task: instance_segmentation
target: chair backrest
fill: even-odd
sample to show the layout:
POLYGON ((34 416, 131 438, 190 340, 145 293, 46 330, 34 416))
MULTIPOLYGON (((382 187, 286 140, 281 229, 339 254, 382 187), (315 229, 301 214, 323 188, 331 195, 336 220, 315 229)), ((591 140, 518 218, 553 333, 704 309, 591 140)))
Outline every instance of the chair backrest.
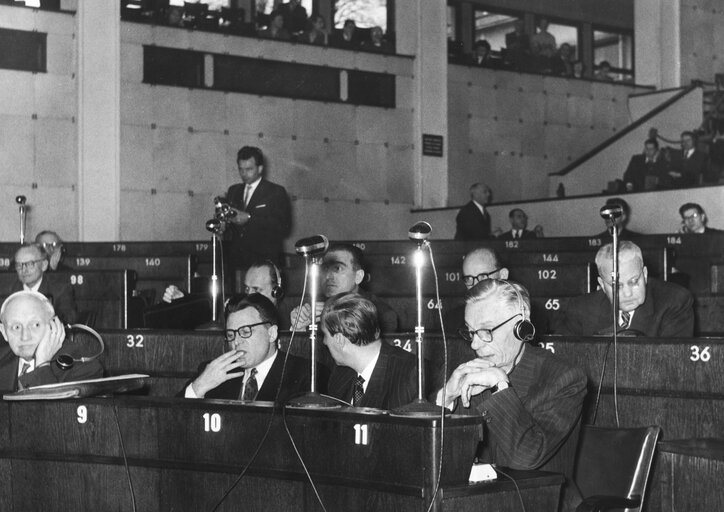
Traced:
MULTIPOLYGON (((627 498, 640 496, 642 506, 650 469, 661 428, 657 426, 634 428, 615 428, 584 425, 581 431, 579 448, 575 471, 575 482, 584 498, 597 495, 617 496, 627 498)), ((625 510, 628 512, 639 511, 641 507, 625 510)))

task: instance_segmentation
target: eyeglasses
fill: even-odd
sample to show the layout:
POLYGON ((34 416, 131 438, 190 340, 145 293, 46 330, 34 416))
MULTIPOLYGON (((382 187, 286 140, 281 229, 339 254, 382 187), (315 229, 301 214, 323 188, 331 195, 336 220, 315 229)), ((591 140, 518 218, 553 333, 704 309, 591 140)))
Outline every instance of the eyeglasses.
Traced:
POLYGON ((237 337, 237 336, 244 339, 248 338, 252 335, 253 327, 265 324, 269 324, 272 322, 266 321, 256 323, 242 326, 236 329, 225 329, 225 336, 226 342, 230 343, 234 341, 237 337))
POLYGON ((683 216, 683 220, 686 221, 698 219, 700 216, 700 214, 698 213, 694 213, 692 214, 687 216, 683 216))
MULTIPOLYGON (((642 281, 643 273, 643 268, 638 276, 632 278, 625 282, 619 282, 619 290, 625 287, 634 288, 639 288, 642 284, 645 285, 645 281, 642 281)), ((610 282, 603 281, 608 285, 611 289, 614 285, 610 282)))
POLYGON ((33 260, 26 262, 16 262, 14 266, 16 270, 23 270, 33 268, 35 268, 36 265, 45 260, 44 258, 41 259, 33 260))
POLYGON ((467 342, 472 342, 476 335, 484 342, 489 343, 493 341, 493 337, 492 333, 515 318, 522 315, 521 313, 517 313, 496 326, 490 329, 483 328, 475 330, 469 330, 466 328, 460 328, 458 331, 459 335, 467 342))
POLYGON ((62 242, 56 241, 58 242, 44 242, 41 244, 43 248, 47 251, 53 251, 62 246, 62 242))
POLYGON ((481 281, 485 280, 490 279, 492 275, 498 272, 501 268, 497 268, 492 271, 487 273, 482 273, 475 276, 469 275, 463 275, 463 281, 466 286, 471 286, 481 281))

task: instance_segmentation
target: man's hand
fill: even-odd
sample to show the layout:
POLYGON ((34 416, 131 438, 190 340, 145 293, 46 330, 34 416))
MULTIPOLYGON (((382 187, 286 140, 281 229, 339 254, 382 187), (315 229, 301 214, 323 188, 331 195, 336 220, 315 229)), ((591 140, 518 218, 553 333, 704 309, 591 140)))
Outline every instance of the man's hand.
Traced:
MULTIPOLYGON (((297 331, 304 330, 311 324, 311 305, 304 303, 301 308, 295 307, 292 311, 290 316, 292 329, 297 331), (296 319, 299 314, 299 320, 296 319)), ((322 310, 325 303, 320 301, 316 303, 316 316, 315 323, 320 320, 322 310)))
MULTIPOLYGON (((455 400, 459 397, 466 408, 470 406, 470 399, 474 396, 493 386, 502 381, 508 381, 506 373, 502 369, 495 367, 487 360, 477 358, 460 365, 452 374, 445 386, 446 400, 445 407, 451 408, 455 400)), ((437 401, 440 406, 442 399, 442 389, 438 394, 437 401)))
POLYGON ((235 211, 236 215, 228 220, 235 224, 240 225, 244 225, 248 222, 251 217, 250 214, 242 210, 231 207, 231 210, 235 211))
POLYGON ((57 316, 50 320, 44 336, 38 345, 35 354, 35 360, 36 368, 51 361, 55 354, 60 350, 66 335, 65 328, 57 316))
POLYGON ((165 290, 162 298, 163 302, 170 303, 173 301, 184 297, 184 293, 175 285, 169 285, 165 290))
POLYGON ((199 376, 191 384, 194 392, 199 398, 203 398, 207 392, 215 388, 226 381, 236 378, 243 377, 244 372, 237 372, 229 373, 230 371, 241 367, 241 363, 237 361, 239 356, 237 351, 233 350, 223 354, 210 362, 199 376))

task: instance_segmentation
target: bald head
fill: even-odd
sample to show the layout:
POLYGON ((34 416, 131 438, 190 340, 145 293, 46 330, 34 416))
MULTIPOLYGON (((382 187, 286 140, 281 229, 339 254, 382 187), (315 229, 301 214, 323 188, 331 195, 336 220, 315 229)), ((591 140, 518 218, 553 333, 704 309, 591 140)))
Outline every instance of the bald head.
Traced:
POLYGON ((463 281, 467 289, 471 288, 480 281, 491 278, 504 279, 508 279, 508 269, 501 266, 499 259, 494 251, 487 248, 477 248, 468 253, 465 257, 462 265, 463 277, 463 281))
POLYGON ((21 291, 13 294, 7 298, 0 309, 0 331, 7 341, 15 355, 27 360, 32 359, 39 344, 43 338, 49 326, 50 321, 55 315, 53 307, 49 300, 40 293, 29 291, 21 291))

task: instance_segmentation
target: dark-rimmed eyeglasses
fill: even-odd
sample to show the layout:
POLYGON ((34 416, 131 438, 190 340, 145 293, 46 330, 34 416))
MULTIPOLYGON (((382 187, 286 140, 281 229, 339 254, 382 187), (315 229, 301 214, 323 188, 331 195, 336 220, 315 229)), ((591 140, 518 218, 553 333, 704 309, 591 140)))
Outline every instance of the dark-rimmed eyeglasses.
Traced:
POLYGON ((501 268, 497 268, 492 271, 487 273, 481 273, 475 276, 469 275, 463 275, 463 281, 466 286, 472 286, 476 284, 481 281, 485 280, 490 279, 492 275, 498 272, 501 268))
POLYGON ((14 268, 17 270, 23 270, 33 268, 35 268, 40 262, 45 261, 45 258, 40 258, 42 259, 33 260, 26 262, 15 262, 14 268))
POLYGON ((458 329, 458 333, 466 342, 472 342, 476 335, 484 342, 489 343, 493 341, 493 332, 522 314, 520 313, 516 313, 501 323, 490 329, 482 328, 475 330, 470 330, 466 327, 458 329))
POLYGON ((251 336, 253 331, 253 327, 265 324, 269 324, 272 322, 266 321, 262 321, 260 322, 241 326, 236 329, 225 329, 225 338, 226 342, 230 343, 236 340, 237 336, 241 338, 246 339, 251 336))

